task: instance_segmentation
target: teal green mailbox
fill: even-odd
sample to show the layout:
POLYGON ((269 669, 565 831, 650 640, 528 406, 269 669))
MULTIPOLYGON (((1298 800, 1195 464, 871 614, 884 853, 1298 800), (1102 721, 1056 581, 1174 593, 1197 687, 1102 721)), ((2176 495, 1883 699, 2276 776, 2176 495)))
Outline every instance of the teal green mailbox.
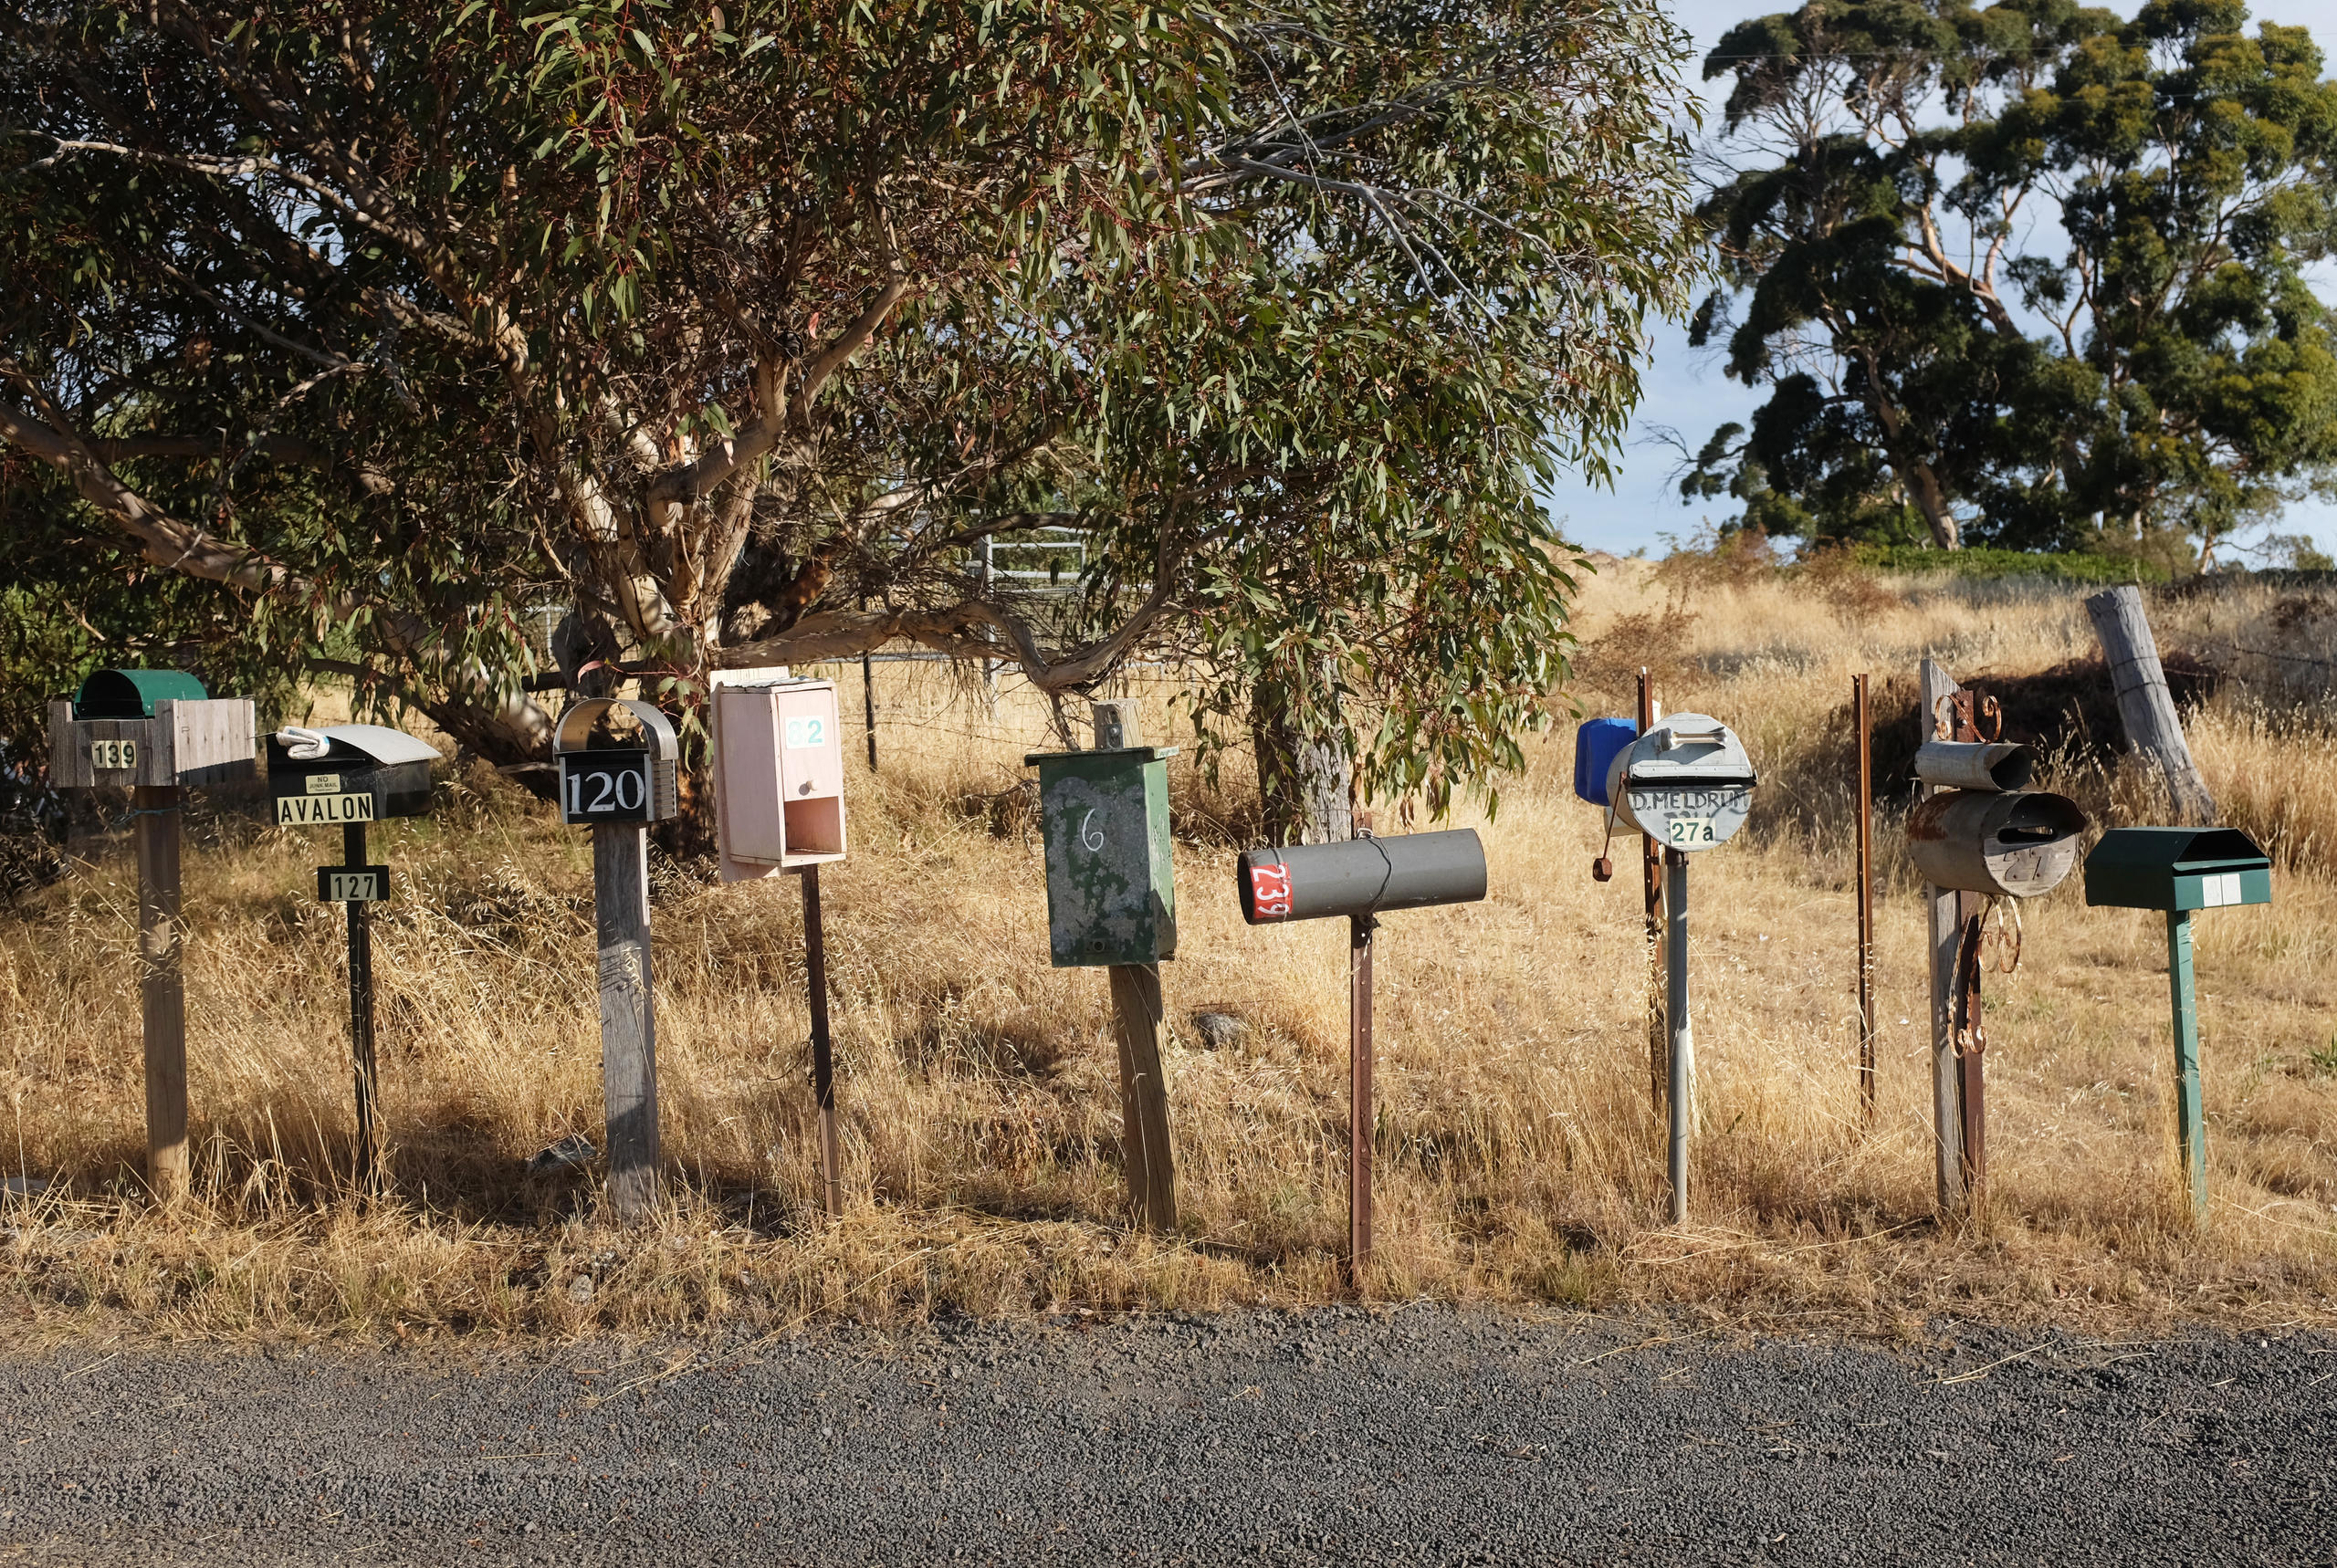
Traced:
MULTIPOLYGON (((1166 761, 1177 749, 1137 745, 1074 752, 1028 755, 1025 761, 1040 769, 1041 821, 1048 894, 1051 959, 1055 967, 1147 965, 1174 956, 1177 940, 1166 761)), ((1099 732, 1099 743, 1118 738, 1099 732)))
POLYGON ((2195 910, 2271 903, 2269 859, 2247 833, 2229 828, 2139 827, 2110 831, 2097 844, 2082 868, 2087 904, 2155 910, 2166 913, 2174 1036, 2176 1060, 2178 1136, 2195 1214, 2204 1218, 2206 1208, 2206 1184, 2191 915, 2195 910))

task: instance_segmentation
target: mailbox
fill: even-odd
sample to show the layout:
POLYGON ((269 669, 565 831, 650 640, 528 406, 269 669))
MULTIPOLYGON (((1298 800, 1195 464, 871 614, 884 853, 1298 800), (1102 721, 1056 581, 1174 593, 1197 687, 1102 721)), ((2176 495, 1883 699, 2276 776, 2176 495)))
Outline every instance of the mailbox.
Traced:
POLYGON ((629 699, 598 697, 575 700, 563 711, 555 732, 554 747, 561 821, 574 826, 669 821, 678 813, 678 744, 670 722, 653 704, 629 699), (639 733, 630 737, 619 733, 629 725, 639 733))
POLYGON ((73 699, 52 702, 50 783, 58 788, 204 786, 247 779, 255 776, 255 708, 249 698, 210 698, 196 677, 177 670, 106 669, 89 674, 73 699))
POLYGON ((1745 748, 1733 730, 1708 716, 1683 712, 1663 719, 1613 755, 1605 781, 1607 801, 1615 815, 1666 848, 1690 852, 1724 844, 1744 826, 1757 778, 1745 748))
POLYGON ((2029 788, 2034 769, 2034 753, 2028 746, 2007 743, 1957 742, 1934 739, 1920 746, 1913 769, 1923 783, 1943 788, 1994 792, 2019 791, 2029 788))
POLYGON ((1257 848, 1242 853, 1238 867, 1238 891, 1244 920, 1252 925, 1334 916, 1369 916, 1382 912, 1483 900, 1487 894, 1487 866, 1481 841, 1472 829, 1387 837, 1371 837, 1313 845, 1257 848))
POLYGON ((432 787, 429 766, 442 756, 435 748, 404 732, 381 726, 356 724, 314 728, 292 727, 275 733, 267 740, 268 782, 277 826, 337 826, 421 815, 428 810, 432 787))
POLYGON ((834 684, 825 680, 785 680, 715 687, 712 726, 718 831, 723 881, 749 880, 844 858, 846 848, 841 732, 834 684))
POLYGON ((1166 764, 1177 747, 1137 747, 1026 756, 1025 763, 1039 768, 1041 822, 1048 894, 1051 960, 1055 967, 1143 965, 1174 957, 1177 936, 1166 764))
POLYGON ((2084 862, 2083 886, 2087 904, 2175 912, 2271 903, 2269 860, 2246 832, 2230 828, 2133 827, 2107 831, 2084 862))
POLYGON ((2084 811, 2066 797, 2041 791, 1986 792, 1972 790, 1945 790, 1917 805, 1908 816, 1906 830, 1910 857, 1927 882, 1936 887, 2022 898, 2039 896, 2059 884, 2075 866, 2080 841, 2090 822, 2084 811))

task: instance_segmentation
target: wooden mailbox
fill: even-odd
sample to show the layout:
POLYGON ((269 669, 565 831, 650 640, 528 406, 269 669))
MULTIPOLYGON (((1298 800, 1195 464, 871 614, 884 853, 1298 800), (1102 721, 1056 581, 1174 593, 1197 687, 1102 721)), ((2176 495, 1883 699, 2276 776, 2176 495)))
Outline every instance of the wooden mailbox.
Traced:
POLYGON ((73 699, 52 702, 50 783, 57 788, 207 786, 252 779, 255 775, 255 705, 246 698, 210 698, 196 677, 177 670, 106 669, 89 675, 73 699))
POLYGON ((720 874, 725 882, 759 879, 845 858, 846 840, 840 722, 834 685, 827 680, 781 680, 768 683, 717 686, 713 694, 713 751, 720 874))

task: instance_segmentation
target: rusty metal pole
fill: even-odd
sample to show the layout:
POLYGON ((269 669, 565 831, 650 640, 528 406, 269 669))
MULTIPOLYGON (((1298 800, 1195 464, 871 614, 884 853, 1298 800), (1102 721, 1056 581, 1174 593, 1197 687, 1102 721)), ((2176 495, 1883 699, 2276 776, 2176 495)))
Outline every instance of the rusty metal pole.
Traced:
POLYGON ((831 1220, 842 1214, 843 1196, 824 956, 823 927, 817 864, 812 864, 801 871, 807 970, 807 990, 812 1029, 812 1080, 818 1113, 823 1209, 831 1220))
POLYGON ((1854 721, 1857 734, 1856 875, 1858 944, 1859 1076, 1862 1119, 1871 1126, 1876 1112, 1876 1019, 1873 991, 1874 964, 1871 723, 1867 674, 1854 677, 1854 721))
POLYGON ((1955 993, 1956 1064, 1962 1166, 1966 1204, 1976 1202, 1983 1195, 1986 1176, 1985 1051, 1981 987, 1981 946, 1986 900, 1981 894, 1961 891, 1957 895, 1960 938, 1955 993))
MULTIPOLYGON (((1648 967, 1643 988, 1647 998, 1651 1105, 1660 1113, 1664 1105, 1669 1076, 1669 1030, 1665 1014, 1662 879, 1661 852, 1653 839, 1641 834, 1644 920, 1648 967)), ((1637 719, 1640 735, 1646 734, 1656 723, 1658 710, 1648 669, 1641 667, 1639 673, 1637 719)))
POLYGON ((1358 1297, 1367 1296, 1371 1249, 1372 1211, 1371 1186, 1375 1118, 1373 1096, 1373 934, 1378 921, 1369 915, 1350 916, 1351 1062, 1349 1178, 1349 1284, 1358 1297))

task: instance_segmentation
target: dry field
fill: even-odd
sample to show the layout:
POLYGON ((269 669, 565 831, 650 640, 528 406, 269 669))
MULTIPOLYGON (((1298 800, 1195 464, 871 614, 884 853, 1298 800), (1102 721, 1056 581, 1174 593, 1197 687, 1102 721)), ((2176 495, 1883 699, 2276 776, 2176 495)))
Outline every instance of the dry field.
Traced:
MULTIPOLYGON (((196 1197, 171 1213, 143 1198, 132 859, 124 835, 77 838, 71 876, 0 913, 0 1166, 54 1184, 0 1202, 0 1314, 34 1334, 101 1329, 182 1335, 781 1326, 812 1317, 1184 1308, 1316 1301, 1336 1293, 1346 1134, 1344 923, 1245 929, 1232 897, 1241 760, 1213 786, 1177 764, 1183 952, 1166 970, 1181 1234, 1150 1239, 1124 1227, 1105 977, 1046 965, 1043 886, 1019 758, 1044 743, 1040 704, 1009 685, 995 714, 928 665, 880 665, 883 772, 853 771, 853 858, 824 874, 851 1209, 833 1228, 818 1218, 796 883, 700 888, 669 878, 654 916, 669 1212, 653 1233, 598 1227, 586 1177, 525 1174, 531 1152, 600 1124, 587 838, 488 773, 451 779, 434 819, 375 831, 403 887, 378 920, 375 956, 393 1197, 362 1207, 346 1190, 350 1116, 341 914, 309 896, 338 842, 224 813, 194 821, 186 873, 196 1197), (1246 1020, 1238 1042, 1206 1050, 1187 1018, 1206 1008, 1246 1020)), ((2337 1323, 2337 703, 2327 691, 2337 592, 2250 584, 2153 600, 2161 641, 2223 671, 2191 734, 2227 815, 2275 848, 2274 904, 2197 922, 2214 1213, 2195 1228, 2175 1185, 2162 924, 2152 915, 2084 908, 2075 881, 2027 908, 2018 969, 1988 975, 1992 1191, 1981 1211, 1954 1227, 1934 1222, 1921 912, 1888 806, 1880 823, 1880 1113, 1864 1126, 1855 1093, 1848 706, 1851 673, 1870 669, 1901 699, 1927 651, 1971 683, 2037 673, 2095 652, 2075 588, 1752 572, 1683 578, 1619 561, 1585 588, 1583 703, 1623 713, 1627 672, 1652 664, 1667 708, 1711 711, 1745 733, 1766 780, 1748 834, 1693 863, 1693 992, 1703 1082, 1692 1224, 1665 1225, 1659 1124, 1650 1108, 1637 883, 1591 881, 1599 818, 1570 796, 1571 719, 1557 722, 1485 819, 1493 891, 1483 904, 1390 916, 1379 940, 1378 1294, 1601 1309, 1670 1302, 1722 1322, 1909 1334, 1937 1312, 2117 1325, 2171 1319, 2337 1323)), ((2107 822, 2151 820, 2147 785, 2068 733, 2047 774, 2107 822)))

